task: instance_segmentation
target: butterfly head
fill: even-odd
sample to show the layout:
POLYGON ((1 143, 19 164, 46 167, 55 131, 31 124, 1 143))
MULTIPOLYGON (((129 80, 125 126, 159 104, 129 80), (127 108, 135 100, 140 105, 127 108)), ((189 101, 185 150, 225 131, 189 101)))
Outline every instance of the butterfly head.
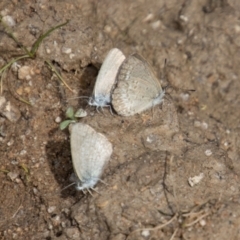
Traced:
POLYGON ((76 182, 76 189, 80 191, 82 191, 86 189, 91 189, 95 186, 99 179, 100 178, 91 177, 93 178, 90 178, 84 181, 83 182, 79 180, 79 181, 76 182))
POLYGON ((91 106, 101 107, 105 107, 110 105, 110 97, 101 95, 97 96, 94 96, 94 95, 90 97, 88 101, 88 104, 91 106))
POLYGON ((157 98, 154 98, 152 103, 154 103, 151 105, 155 106, 163 102, 163 98, 165 94, 165 90, 163 90, 155 97, 157 98))

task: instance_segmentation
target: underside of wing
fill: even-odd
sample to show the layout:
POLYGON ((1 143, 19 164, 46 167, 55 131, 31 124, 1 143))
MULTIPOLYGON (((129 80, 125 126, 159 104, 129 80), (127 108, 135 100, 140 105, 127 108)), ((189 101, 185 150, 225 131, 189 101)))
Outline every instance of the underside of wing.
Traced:
POLYGON ((154 75, 150 67, 146 61, 142 57, 135 53, 125 60, 121 67, 119 71, 118 77, 118 82, 116 87, 113 91, 112 98, 112 104, 117 113, 121 115, 126 116, 134 115, 135 113, 139 113, 155 105, 155 103, 160 103, 160 99, 162 96, 163 91, 159 82, 154 75))
POLYGON ((93 128, 85 124, 79 123, 75 123, 77 124, 73 124, 71 131, 71 139, 70 137, 71 145, 71 151, 74 170, 77 176, 80 180, 82 182, 90 181, 90 179, 94 179, 99 178, 103 170, 104 166, 108 161, 111 155, 112 151, 112 146, 105 136, 101 134, 96 132, 93 128))
POLYGON ((157 98, 159 98, 162 92, 158 93, 153 87, 155 86, 150 85, 146 85, 145 82, 141 81, 141 79, 135 78, 131 78, 131 81, 125 82, 124 81, 120 82, 118 86, 115 90, 112 96, 112 105, 119 115, 126 116, 130 116, 148 109, 154 106, 157 98))
POLYGON ((118 49, 114 48, 109 51, 109 52, 104 61, 100 69, 94 88, 93 94, 93 98, 104 97, 105 97, 110 100, 110 96, 112 88, 115 82, 116 78, 119 68, 125 59, 125 57, 123 53, 118 49))
POLYGON ((127 58, 125 60, 119 70, 119 72, 117 77, 118 81, 126 81, 131 77, 129 76, 136 78, 141 78, 141 80, 146 82, 146 84, 149 83, 150 85, 154 85, 157 90, 161 91, 162 89, 159 81, 156 77, 151 67, 145 59, 138 54, 136 53, 132 55, 131 55, 127 58))

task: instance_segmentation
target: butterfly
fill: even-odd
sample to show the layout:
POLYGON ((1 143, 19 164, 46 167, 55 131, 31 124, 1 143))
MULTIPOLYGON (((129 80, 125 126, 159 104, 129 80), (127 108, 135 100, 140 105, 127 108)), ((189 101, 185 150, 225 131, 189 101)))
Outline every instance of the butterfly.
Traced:
POLYGON ((126 116, 130 116, 135 114, 140 113, 162 102, 165 92, 162 88, 160 82, 155 76, 150 66, 144 58, 139 55, 135 53, 126 58, 120 67, 118 72, 116 85, 112 92, 112 105, 115 110, 119 115, 126 116))
POLYGON ((109 51, 109 52, 104 61, 100 69, 100 71, 97 77, 93 92, 88 102, 89 105, 98 107, 96 109, 112 105, 111 104, 111 92, 116 80, 116 78, 119 68, 124 60, 125 60, 125 57, 123 53, 119 49, 115 48, 114 48, 109 51))
POLYGON ((70 139, 71 151, 73 166, 76 175, 78 179, 76 183, 76 190, 92 189, 100 179, 102 173, 106 164, 109 160, 112 153, 112 145, 104 135, 95 131, 93 128, 86 124, 78 122, 70 125, 70 139))

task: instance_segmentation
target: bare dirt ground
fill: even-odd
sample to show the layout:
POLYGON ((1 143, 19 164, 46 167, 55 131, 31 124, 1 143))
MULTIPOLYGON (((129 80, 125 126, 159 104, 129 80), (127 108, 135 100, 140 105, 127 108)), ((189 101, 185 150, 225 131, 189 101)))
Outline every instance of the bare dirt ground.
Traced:
MULTIPOLYGON (((25 46, 30 48, 40 35, 55 26, 70 20, 68 24, 52 32, 41 44, 35 59, 20 60, 2 78, 2 95, 8 102, 0 110, 0 202, 0 239, 109 239, 114 240, 155 239, 240 239, 240 181, 239 177, 240 167, 239 154, 240 114, 239 108, 240 100, 240 23, 239 19, 240 5, 239 0, 207 0, 189 1, 185 0, 137 1, 87 1, 82 0, 52 1, 41 0, 37 1, 13 1, 1 0, 0 5, 1 14, 5 20, 13 18, 11 30, 15 37, 25 46), (106 108, 103 114, 88 106, 83 99, 68 100, 77 96, 90 96, 100 67, 107 52, 114 47, 118 47, 127 55, 137 52, 149 61, 163 86, 169 86, 163 105, 154 107, 154 115, 151 110, 131 117, 112 116, 106 108), (82 106, 89 115, 79 121, 87 123, 97 131, 102 133, 113 143, 113 153, 102 177, 107 184, 98 183, 96 188, 99 193, 85 194, 76 191, 74 187, 61 192, 64 187, 70 183, 69 177, 73 173, 68 132, 59 130, 59 121, 65 120, 64 113, 69 106, 73 106, 75 110, 82 106), (53 64, 74 92, 64 86, 46 64, 46 59, 53 64), (20 99, 28 100, 32 105, 25 104, 20 99), (8 107, 12 115, 8 116, 5 111, 8 107)), ((1 25, 0 30, 0 67, 9 62, 14 56, 24 54, 19 46, 9 37, 1 25)))

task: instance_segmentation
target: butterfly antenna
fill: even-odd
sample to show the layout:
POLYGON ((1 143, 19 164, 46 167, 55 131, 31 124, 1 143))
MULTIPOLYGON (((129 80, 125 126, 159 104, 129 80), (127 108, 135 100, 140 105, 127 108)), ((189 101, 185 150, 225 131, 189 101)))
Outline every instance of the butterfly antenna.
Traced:
POLYGON ((83 98, 87 99, 85 98, 89 99, 89 97, 87 96, 82 96, 78 97, 68 98, 67 100, 77 99, 82 98, 83 98))
POLYGON ((70 184, 65 187, 61 190, 61 192, 73 185, 77 183, 75 182, 74 182, 70 184))
POLYGON ((85 100, 87 103, 88 105, 89 100, 85 100))

